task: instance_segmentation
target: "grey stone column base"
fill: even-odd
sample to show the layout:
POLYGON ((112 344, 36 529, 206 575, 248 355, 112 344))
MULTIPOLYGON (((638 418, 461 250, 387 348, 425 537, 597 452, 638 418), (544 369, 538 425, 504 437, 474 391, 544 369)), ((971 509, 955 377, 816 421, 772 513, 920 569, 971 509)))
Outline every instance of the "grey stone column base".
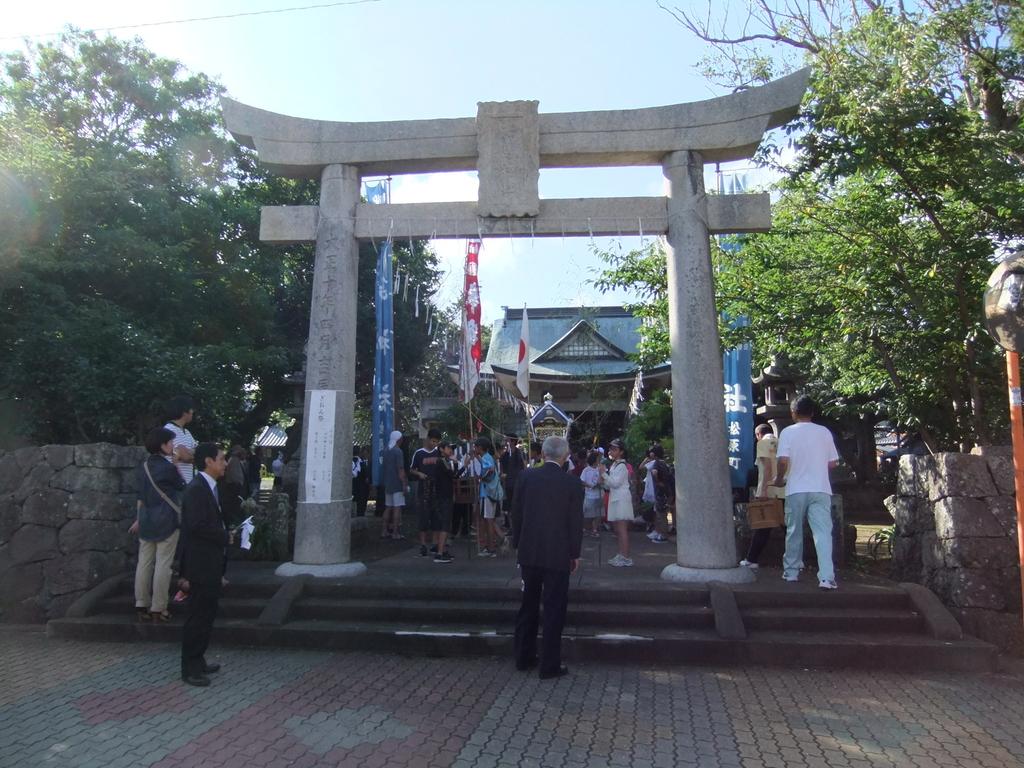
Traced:
POLYGON ((275 575, 289 577, 301 575, 307 575, 319 578, 345 578, 358 576, 367 572, 366 566, 360 562, 353 562, 330 564, 303 564, 291 562, 284 562, 275 571, 275 575))
POLYGON ((745 567, 731 567, 718 569, 714 568, 696 568, 683 566, 676 564, 672 564, 665 567, 660 575, 662 580, 674 582, 701 583, 716 581, 731 583, 750 583, 756 581, 756 576, 753 570, 745 567))

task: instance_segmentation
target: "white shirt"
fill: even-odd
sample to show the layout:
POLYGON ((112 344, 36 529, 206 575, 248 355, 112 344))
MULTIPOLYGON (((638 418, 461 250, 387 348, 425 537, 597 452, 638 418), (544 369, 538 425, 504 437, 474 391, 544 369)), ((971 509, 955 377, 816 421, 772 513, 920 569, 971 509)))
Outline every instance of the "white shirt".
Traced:
POLYGON ((801 493, 831 493, 828 463, 840 459, 831 433, 826 427, 809 422, 799 422, 784 428, 779 438, 777 453, 779 459, 788 458, 789 464, 786 481, 786 496, 801 493))
MULTIPOLYGON (((173 422, 169 422, 163 426, 174 434, 173 447, 174 451, 179 447, 184 447, 193 453, 198 443, 189 431, 173 422)), ((193 478, 195 473, 193 462, 180 462, 172 459, 176 468, 186 484, 190 483, 193 478)))

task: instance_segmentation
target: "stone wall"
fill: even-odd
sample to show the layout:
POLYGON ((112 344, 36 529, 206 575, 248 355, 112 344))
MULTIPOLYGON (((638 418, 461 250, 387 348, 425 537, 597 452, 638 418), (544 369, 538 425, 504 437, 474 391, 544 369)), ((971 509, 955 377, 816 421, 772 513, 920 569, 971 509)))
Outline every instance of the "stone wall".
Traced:
POLYGON ((8 622, 39 622, 62 615, 69 605, 88 589, 112 575, 129 571, 137 551, 137 542, 127 531, 135 517, 135 470, 145 456, 144 448, 101 444, 33 447, 0 453, 0 584, 0 620, 8 622))
POLYGON ((920 583, 933 590, 958 618, 966 632, 1018 654, 1024 653, 1024 634, 1021 627, 1021 587, 1018 561, 1012 451, 1007 447, 976 448, 971 454, 943 453, 932 456, 902 456, 900 461, 896 493, 884 502, 896 521, 893 548, 894 578, 920 583))

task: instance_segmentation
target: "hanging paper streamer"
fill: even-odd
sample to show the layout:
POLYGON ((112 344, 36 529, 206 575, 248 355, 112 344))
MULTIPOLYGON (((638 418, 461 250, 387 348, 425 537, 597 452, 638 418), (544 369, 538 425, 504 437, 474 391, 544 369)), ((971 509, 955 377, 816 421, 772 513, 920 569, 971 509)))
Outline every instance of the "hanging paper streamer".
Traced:
POLYGON ((414 304, 415 302, 414 311, 414 317, 419 318, 419 299, 420 287, 418 283, 415 290, 415 297, 414 304))
POLYGON ((477 240, 469 240, 467 244, 467 252, 465 266, 463 321, 460 386, 464 403, 468 403, 472 398, 475 389, 480 380, 479 374, 482 352, 480 333, 481 309, 478 279, 478 261, 481 242, 477 240))
POLYGON ((391 432, 394 428, 394 376, 393 331, 392 258, 391 242, 387 241, 380 249, 377 270, 376 320, 377 336, 372 411, 372 478, 375 485, 382 483, 382 468, 383 454, 391 432))

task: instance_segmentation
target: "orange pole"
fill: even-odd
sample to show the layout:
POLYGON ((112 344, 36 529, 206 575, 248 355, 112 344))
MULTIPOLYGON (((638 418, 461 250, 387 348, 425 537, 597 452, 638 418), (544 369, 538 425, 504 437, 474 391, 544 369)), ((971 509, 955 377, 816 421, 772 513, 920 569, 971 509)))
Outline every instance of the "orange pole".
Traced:
POLYGON ((1022 409, 1022 402, 1019 352, 1007 351, 1006 356, 1012 440, 1014 461, 1017 521, 1018 559, 1020 567, 1022 594, 1022 610, 1024 610, 1024 409, 1022 409))

